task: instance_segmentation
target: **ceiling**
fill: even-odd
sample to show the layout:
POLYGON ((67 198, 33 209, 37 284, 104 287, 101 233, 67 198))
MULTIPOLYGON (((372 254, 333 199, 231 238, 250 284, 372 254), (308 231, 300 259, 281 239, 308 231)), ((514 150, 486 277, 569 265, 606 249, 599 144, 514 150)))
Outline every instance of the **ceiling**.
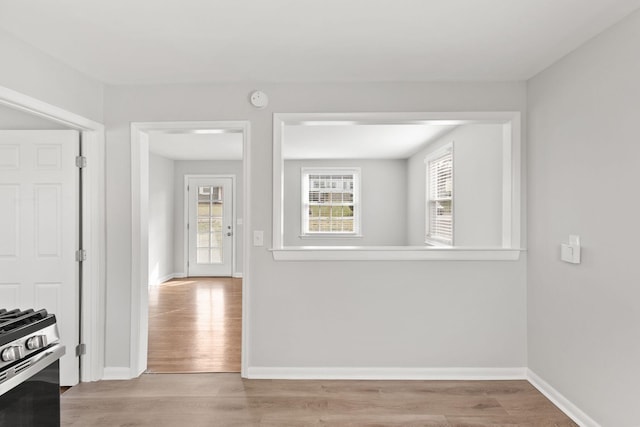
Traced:
MULTIPOLYGON (((410 124, 352 124, 348 122, 333 122, 329 124, 316 124, 286 125, 283 134, 283 159, 406 159, 458 126, 456 125, 410 124)), ((243 135, 239 132, 229 132, 213 129, 204 129, 193 131, 149 131, 149 152, 173 160, 242 160, 243 135)))
POLYGON ((528 79, 640 6, 640 0, 158 0, 0 0, 0 29, 38 48, 64 63, 108 84, 147 84, 254 81, 270 82, 359 81, 488 81, 528 79))
MULTIPOLYGON (((153 131, 149 133, 149 152, 174 160, 242 160, 242 155, 243 137, 242 133, 188 133, 188 131, 184 131, 173 133, 153 131)), ((214 132, 217 130, 208 130, 214 132)))
POLYGON ((347 124, 336 124, 332 125, 285 125, 283 133, 283 145, 282 154, 284 159, 406 159, 457 126, 449 125, 388 124, 384 125, 374 124, 359 125, 347 124))

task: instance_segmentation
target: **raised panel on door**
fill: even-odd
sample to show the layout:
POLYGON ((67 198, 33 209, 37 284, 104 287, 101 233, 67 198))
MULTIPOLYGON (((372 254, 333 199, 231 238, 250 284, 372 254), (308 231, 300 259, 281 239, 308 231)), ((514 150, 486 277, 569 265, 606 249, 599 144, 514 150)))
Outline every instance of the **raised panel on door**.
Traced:
POLYGON ((20 145, 13 143, 7 143, 0 146, 0 171, 7 170, 19 170, 20 149, 20 145))
POLYGON ((19 305, 20 297, 20 284, 18 283, 0 282, 0 303, 1 301, 0 308, 11 307, 16 307, 19 305))
POLYGON ((61 208, 64 203, 61 199, 61 184, 36 184, 34 188, 35 243, 34 241, 36 256, 41 258, 48 257, 60 258, 61 254, 61 245, 63 228, 63 224, 61 216, 61 208))
POLYGON ((78 170, 74 164, 79 145, 78 131, 0 131, 0 237, 0 270, 3 274, 0 278, 0 308, 44 309, 56 315, 62 343, 66 346, 66 353, 60 361, 61 385, 75 385, 79 379, 79 361, 75 354, 75 348, 78 342, 79 312, 78 264, 75 260, 75 251, 78 245, 78 170))
POLYGON ((63 283, 36 283, 34 286, 34 301, 38 307, 46 307, 50 310, 55 313, 59 312, 62 308, 61 297, 62 299, 62 289, 63 283))
POLYGON ((20 220, 19 199, 20 187, 16 184, 0 184, 0 258, 14 258, 18 256, 20 220))

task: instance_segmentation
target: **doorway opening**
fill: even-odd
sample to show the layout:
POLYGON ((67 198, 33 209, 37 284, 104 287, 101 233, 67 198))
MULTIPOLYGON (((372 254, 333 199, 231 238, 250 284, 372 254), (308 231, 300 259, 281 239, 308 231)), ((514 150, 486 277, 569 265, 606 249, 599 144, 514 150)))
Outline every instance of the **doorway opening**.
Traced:
POLYGON ((241 372, 244 360, 247 290, 246 228, 248 223, 248 122, 213 122, 161 122, 132 124, 132 151, 134 227, 133 240, 134 289, 132 307, 137 323, 132 331, 132 361, 137 364, 133 373, 208 372, 241 372), (182 347, 190 350, 175 352, 182 347))
MULTIPOLYGON (((16 250, 19 245, 25 247, 23 239, 35 241, 36 258, 48 258, 47 277, 38 279, 34 276, 46 270, 27 260, 20 261, 30 266, 31 271, 21 270, 15 280, 5 277, 0 287, 0 299, 6 304, 31 308, 44 308, 57 315, 62 342, 66 347, 66 354, 61 360, 61 385, 73 385, 80 381, 94 381, 102 378, 104 366, 104 253, 104 129, 103 125, 42 101, 0 86, 0 128, 13 130, 3 147, 2 164, 6 179, 14 182, 3 186, 7 197, 15 193, 10 203, 15 209, 4 203, 3 222, 18 239, 14 240, 16 250), (32 198, 36 203, 23 203, 18 195, 20 191, 33 194, 32 198), (9 176, 30 162, 34 167, 28 171, 24 170, 19 178, 9 176), (76 251, 86 251, 87 256, 77 259, 76 251), (15 227, 9 223, 12 215, 17 217, 15 227)), ((27 255, 34 246, 28 244, 20 255, 27 255)), ((13 249, 4 245, 3 252, 13 249)), ((1 269, 5 271, 10 266, 4 265, 1 269)))

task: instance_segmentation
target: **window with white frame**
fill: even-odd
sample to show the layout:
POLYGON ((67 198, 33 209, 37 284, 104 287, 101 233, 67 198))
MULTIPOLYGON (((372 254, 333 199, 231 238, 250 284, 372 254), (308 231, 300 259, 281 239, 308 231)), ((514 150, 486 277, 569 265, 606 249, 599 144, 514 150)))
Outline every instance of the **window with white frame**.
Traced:
POLYGON ((302 236, 320 235, 343 236, 356 236, 360 234, 360 168, 345 168, 317 169, 302 168, 302 236))
POLYGON ((426 234, 425 238, 426 243, 452 245, 454 238, 453 233, 454 227, 453 204, 453 175, 454 171, 453 166, 453 142, 440 149, 431 154, 425 159, 426 167, 426 234))

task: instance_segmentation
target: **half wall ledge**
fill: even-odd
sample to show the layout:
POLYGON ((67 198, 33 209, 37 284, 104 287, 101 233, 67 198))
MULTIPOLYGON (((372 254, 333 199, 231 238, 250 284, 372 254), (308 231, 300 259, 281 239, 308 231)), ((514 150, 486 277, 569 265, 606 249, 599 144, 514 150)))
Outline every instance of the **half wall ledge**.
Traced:
POLYGON ((516 261, 520 259, 520 253, 526 249, 478 248, 432 248, 410 247, 403 246, 399 247, 355 247, 351 246, 329 247, 305 246, 303 247, 285 247, 277 249, 269 249, 272 253, 274 260, 279 261, 430 261, 516 261))

